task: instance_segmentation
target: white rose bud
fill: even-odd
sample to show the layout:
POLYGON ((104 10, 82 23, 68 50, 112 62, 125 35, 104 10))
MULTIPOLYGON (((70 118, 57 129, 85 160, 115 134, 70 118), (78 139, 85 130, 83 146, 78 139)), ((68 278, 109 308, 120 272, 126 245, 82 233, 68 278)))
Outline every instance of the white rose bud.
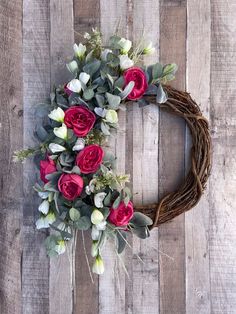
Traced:
POLYGON ((118 43, 122 48, 121 49, 121 53, 123 54, 127 54, 131 48, 132 44, 132 42, 130 40, 123 38, 122 37, 118 43))
POLYGON ((112 53, 112 50, 108 49, 104 49, 101 53, 101 57, 102 61, 107 61, 107 57, 108 53, 112 53))
POLYGON ((63 254, 64 253, 66 248, 65 245, 65 241, 63 240, 59 240, 57 243, 56 247, 55 245, 55 250, 58 254, 59 255, 63 254))
POLYGON ((155 48, 154 48, 152 43, 150 40, 147 45, 143 48, 143 54, 148 55, 150 55, 154 53, 155 52, 155 48))
POLYGON ((38 208, 38 210, 44 214, 45 215, 47 215, 49 210, 49 202, 46 200, 44 200, 40 205, 38 208))
POLYGON ((76 61, 74 61, 76 60, 72 61, 66 65, 68 70, 72 73, 75 74, 78 70, 78 65, 76 61))
POLYGON ((106 122, 110 123, 115 124, 118 122, 118 116, 116 111, 111 109, 107 110, 106 113, 105 118, 106 122))
POLYGON ((99 275, 103 274, 104 272, 104 264, 102 259, 100 255, 97 256, 92 268, 93 273, 95 273, 99 275))
POLYGON ((65 113, 64 112, 59 106, 58 108, 51 111, 48 115, 49 118, 58 122, 63 122, 64 120, 65 113))
POLYGON ((49 213, 46 217, 42 217, 36 221, 36 228, 38 229, 47 228, 51 227, 49 225, 53 223, 54 221, 55 223, 56 218, 54 213, 49 213))
POLYGON ((133 66, 134 64, 134 62, 126 55, 119 55, 120 62, 120 66, 121 70, 125 70, 133 66))
POLYGON ((103 206, 103 201, 106 196, 106 193, 104 192, 100 192, 102 193, 97 193, 94 197, 94 202, 96 207, 98 208, 102 208, 103 206))
POLYGON ((76 141, 76 142, 72 149, 74 151, 78 151, 82 150, 85 146, 85 140, 82 138, 78 138, 76 141))
POLYGON ((78 79, 74 79, 72 80, 67 84, 67 88, 71 91, 76 93, 80 93, 81 89, 81 83, 78 79))
POLYGON ((81 58, 79 59, 83 58, 84 55, 86 51, 86 46, 80 43, 79 46, 76 44, 73 45, 74 52, 76 57, 81 58))
POLYGON ((49 146, 49 148, 53 154, 54 153, 61 152, 66 150, 66 148, 61 145, 54 143, 50 143, 49 146))
POLYGON ((105 221, 107 220, 103 220, 102 222, 96 225, 96 229, 100 231, 102 231, 106 229, 107 222, 105 221))
POLYGON ((97 229, 95 225, 92 226, 91 236, 94 241, 96 240, 100 240, 99 239, 101 232, 97 229))
POLYGON ((85 72, 81 72, 79 76, 79 80, 84 84, 86 85, 88 82, 90 78, 90 75, 85 72))
POLYGON ((66 138, 67 140, 67 128, 65 124, 63 123, 61 127, 56 128, 55 127, 53 131, 56 136, 60 138, 65 140, 66 138))
POLYGON ((93 209, 93 212, 91 216, 91 222, 95 225, 99 224, 100 223, 104 220, 104 217, 100 210, 95 209, 94 211, 93 209))

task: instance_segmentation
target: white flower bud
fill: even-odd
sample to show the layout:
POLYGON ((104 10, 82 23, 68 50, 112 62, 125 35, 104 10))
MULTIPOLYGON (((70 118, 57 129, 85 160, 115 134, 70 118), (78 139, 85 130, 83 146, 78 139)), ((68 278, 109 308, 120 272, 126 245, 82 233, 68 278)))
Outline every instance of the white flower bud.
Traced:
POLYGON ((44 214, 45 215, 47 215, 49 210, 49 202, 46 200, 44 200, 40 205, 38 208, 38 210, 44 214))
POLYGON ((93 273, 95 273, 99 275, 103 274, 104 272, 104 264, 102 259, 100 255, 97 256, 92 268, 93 273))
POLYGON ((81 89, 81 83, 78 79, 74 79, 72 80, 67 84, 67 88, 71 91, 76 93, 80 93, 81 89))
POLYGON ((64 120, 65 113, 64 112, 59 106, 58 108, 51 111, 48 115, 49 118, 58 122, 63 122, 64 120))
POLYGON ((132 42, 130 40, 123 38, 122 37, 118 43, 120 47, 121 45, 121 53, 123 54, 127 54, 131 48, 132 44, 132 42))
POLYGON ((49 213, 46 217, 42 217, 36 221, 36 228, 38 229, 47 228, 51 227, 49 225, 53 223, 54 221, 55 223, 56 218, 54 213, 49 213))
POLYGON ((121 70, 125 70, 133 66, 134 64, 134 62, 126 55, 119 55, 120 62, 120 66, 121 70))
POLYGON ((106 122, 110 123, 115 124, 118 122, 118 116, 116 111, 111 109, 107 110, 106 113, 105 118, 106 122))
POLYGON ((100 231, 104 231, 106 228, 107 223, 106 220, 103 220, 102 222, 96 225, 96 229, 100 231))
POLYGON ((80 58, 84 58, 83 57, 86 51, 86 46, 80 43, 79 46, 76 44, 73 45, 74 52, 76 57, 80 58))
POLYGON ((60 138, 65 140, 66 138, 67 140, 67 128, 65 124, 63 123, 61 127, 56 128, 55 127, 53 131, 56 136, 60 138))
POLYGON ((74 61, 76 60, 72 61, 66 65, 68 70, 72 73, 74 74, 75 73, 78 71, 78 65, 76 61, 74 61))
POLYGON ((104 217, 100 210, 95 209, 94 211, 93 209, 93 212, 91 216, 91 222, 95 225, 99 224, 100 223, 104 220, 104 217))
POLYGON ((56 247, 55 245, 55 250, 58 254, 59 255, 63 254, 64 253, 66 248, 65 245, 65 241, 63 240, 59 240, 57 243, 56 247))
POLYGON ((85 146, 85 140, 82 138, 78 138, 76 141, 76 142, 72 149, 74 151, 78 151, 82 150, 85 146))
POLYGON ((85 72, 81 72, 79 76, 79 80, 84 84, 86 85, 88 82, 90 78, 90 75, 85 72))
POLYGON ((54 143, 50 143, 49 146, 49 148, 53 154, 54 153, 61 152, 66 150, 66 148, 61 145, 54 143))
POLYGON ((147 44, 143 49, 143 54, 148 55, 150 55, 154 53, 155 52, 155 48, 154 48, 152 43, 150 40, 147 44))
POLYGON ((99 240, 101 232, 99 232, 101 231, 97 229, 95 225, 92 226, 91 236, 94 241, 97 240, 99 240))
POLYGON ((98 208, 102 208, 103 206, 103 201, 106 196, 106 193, 104 192, 100 192, 102 193, 97 193, 94 197, 94 202, 96 207, 98 208))
POLYGON ((108 49, 104 49, 101 53, 101 57, 102 61, 107 61, 107 57, 108 53, 112 53, 112 50, 108 49))
POLYGON ((47 199, 49 195, 49 192, 47 191, 39 191, 38 194, 41 199, 47 199))

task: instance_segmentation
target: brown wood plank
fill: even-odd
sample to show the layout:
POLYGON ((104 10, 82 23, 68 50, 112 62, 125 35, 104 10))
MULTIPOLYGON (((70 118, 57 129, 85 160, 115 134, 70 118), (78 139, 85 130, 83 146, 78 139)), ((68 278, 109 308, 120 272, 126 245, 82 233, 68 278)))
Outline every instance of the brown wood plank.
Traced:
MULTIPOLYGON (((200 203, 185 215, 185 247, 186 269, 186 313, 211 313, 210 294, 209 252, 209 191, 207 190, 200 203)), ((188 35, 187 42, 187 89, 200 105, 203 111, 205 116, 209 118, 210 78, 210 39, 211 25, 210 4, 209 0, 201 1, 188 1, 187 31, 188 35)), ((191 145, 191 139, 187 130, 186 165, 189 160, 189 149, 191 145)))
MULTIPOLYGON (((160 313, 185 313, 185 262, 184 215, 180 215, 171 222, 159 227, 159 232, 160 286, 160 313)), ((170 192, 177 188, 183 179, 184 175, 184 154, 185 132, 185 123, 177 117, 161 111, 160 116, 159 159, 159 196, 162 197, 165 193, 170 192)), ((160 62, 165 63, 176 62, 179 67, 173 86, 183 90, 185 89, 185 72, 186 66, 185 62, 186 36, 186 6, 168 6, 169 2, 162 1, 160 9, 161 16, 160 31, 160 62)))
MULTIPOLYGON (((51 87, 54 84, 62 84, 66 83, 68 79, 73 79, 66 69, 65 63, 71 59, 73 54, 74 33, 73 10, 73 0, 66 1, 64 0, 50 0, 50 48, 51 56, 50 54, 51 68, 51 87)), ((67 253, 62 255, 57 258, 50 258, 50 279, 49 296, 50 304, 49 313, 54 314, 71 314, 73 310, 73 266, 73 250, 70 242, 67 249, 67 253)))
POLYGON ((5 314, 10 314, 17 313, 21 308, 21 270, 20 266, 21 258, 21 236, 22 232, 21 228, 22 216, 22 169, 21 165, 13 163, 12 156, 15 150, 21 148, 23 143, 22 140, 22 101, 23 97, 22 88, 22 1, 1 1, 0 6, 0 76, 1 86, 0 109, 0 139, 1 143, 0 156, 1 163, 0 174, 0 218, 1 222, 0 237, 0 247, 1 251, 0 260, 0 313, 5 314))
POLYGON ((211 2, 212 21, 211 50, 211 102, 210 113, 213 137, 213 145, 214 149, 212 174, 210 180, 210 266, 211 288, 211 313, 235 313, 236 307, 236 252, 235 248, 236 238, 236 213, 235 209, 236 163, 235 157, 236 151, 236 108, 235 104, 236 94, 235 83, 236 85, 236 41, 235 37, 236 29, 236 4, 234 0, 227 1, 219 0, 215 0, 211 2))
MULTIPOLYGON (((75 281, 76 289, 74 295, 74 313, 82 314, 93 313, 98 313, 98 276, 93 276, 94 283, 92 283, 89 272, 88 266, 86 260, 81 233, 79 231, 77 238, 77 243, 75 255, 75 281)), ((91 32, 92 27, 99 27, 100 12, 99 11, 99 1, 93 0, 74 0, 74 19, 75 41, 78 45, 83 39, 83 34, 86 32, 91 32)), ((90 255, 92 241, 91 237, 91 233, 91 231, 84 232, 85 247, 91 268, 94 260, 90 255)))
MULTIPOLYGON (((24 103, 24 147, 35 147, 38 143, 33 134, 39 121, 36 120, 35 113, 35 105, 45 99, 50 94, 50 62, 49 57, 50 53, 49 40, 49 10, 48 1, 44 1, 34 0, 35 1, 24 0, 23 5, 23 81, 24 103)), ((49 262, 43 242, 46 235, 45 231, 37 231, 35 228, 35 222, 38 216, 37 209, 39 200, 32 187, 39 178, 38 172, 34 163, 32 160, 27 160, 24 165, 24 206, 23 210, 24 218, 23 254, 22 259, 22 281, 23 313, 48 313, 49 309, 49 262)))

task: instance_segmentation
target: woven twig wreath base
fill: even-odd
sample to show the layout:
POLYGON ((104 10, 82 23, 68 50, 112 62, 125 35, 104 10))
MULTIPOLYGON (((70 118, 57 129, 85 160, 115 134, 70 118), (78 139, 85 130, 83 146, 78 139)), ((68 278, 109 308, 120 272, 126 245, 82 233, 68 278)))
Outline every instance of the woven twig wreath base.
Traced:
MULTIPOLYGON (((184 118, 190 130, 192 138, 191 159, 191 164, 189 172, 184 181, 177 191, 165 195, 158 204, 141 205, 135 206, 135 210, 143 213, 149 216, 153 220, 153 224, 152 228, 160 225, 193 208, 199 201, 206 187, 206 183, 210 174, 212 159, 211 157, 212 153, 211 139, 209 129, 209 125, 207 119, 203 116, 199 107, 189 94, 185 92, 179 91, 169 86, 163 87, 168 95, 168 101, 163 104, 158 104, 160 108, 174 114, 184 118)), ((146 96, 146 99, 151 103, 155 103, 155 96, 146 96)))

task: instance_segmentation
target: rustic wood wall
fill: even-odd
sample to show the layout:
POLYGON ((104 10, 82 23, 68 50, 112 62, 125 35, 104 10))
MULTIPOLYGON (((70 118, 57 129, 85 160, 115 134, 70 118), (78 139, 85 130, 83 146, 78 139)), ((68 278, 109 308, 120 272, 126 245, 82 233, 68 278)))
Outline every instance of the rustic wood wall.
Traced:
MULTIPOLYGON (((186 314, 225 314, 236 313, 236 136, 236 25, 236 4, 235 0, 94 0, 0 0, 0 78, 1 86, 0 109, 0 161, 0 314, 7 314, 124 314, 186 314), (30 160, 22 166, 12 163, 13 151, 22 147, 34 145, 33 131, 36 123, 34 112, 35 104, 47 97, 53 84, 67 81, 65 62, 73 55, 72 44, 80 39, 80 34, 96 26, 100 27, 106 39, 118 25, 121 33, 135 41, 145 29, 146 36, 155 43, 158 52, 146 62, 151 62, 158 59, 162 62, 175 62, 180 66, 174 86, 190 91, 210 120, 214 147, 214 164, 207 192, 198 206, 186 214, 152 232, 151 238, 144 242, 136 239, 130 239, 133 248, 126 251, 122 258, 128 270, 129 278, 125 275, 121 262, 115 257, 112 247, 108 245, 104 254, 106 261, 106 273, 92 284, 89 277, 80 233, 78 237, 76 250, 69 249, 68 253, 57 259, 47 259, 42 242, 47 234, 36 231, 34 225, 37 213, 37 200, 31 188, 38 175, 30 160), (141 256, 144 263, 140 263, 137 254, 141 256), (71 262, 75 253, 75 266, 71 262)), ((188 167, 188 156, 191 139, 183 121, 159 111, 155 104, 141 109, 135 104, 120 114, 120 127, 117 138, 110 141, 110 148, 118 156, 118 170, 132 174, 132 185, 136 201, 148 202, 155 201, 167 191, 175 188, 182 179, 188 167)), ((85 234, 85 241, 91 237, 85 234)))

